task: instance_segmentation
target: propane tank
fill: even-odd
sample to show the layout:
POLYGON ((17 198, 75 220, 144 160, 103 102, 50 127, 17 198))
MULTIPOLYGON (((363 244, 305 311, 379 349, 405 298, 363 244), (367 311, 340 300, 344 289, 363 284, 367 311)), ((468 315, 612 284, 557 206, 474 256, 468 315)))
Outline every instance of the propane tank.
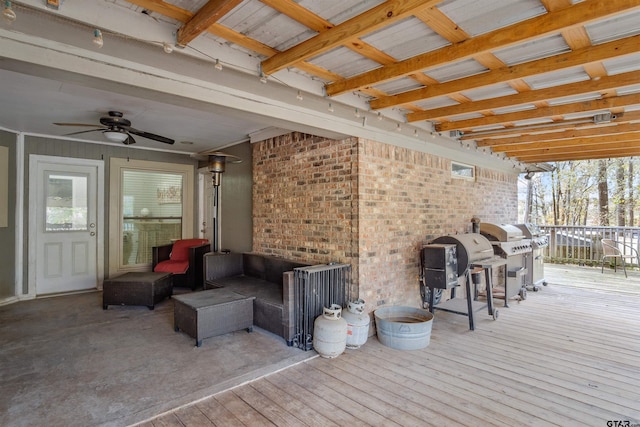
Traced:
POLYGON ((333 303, 329 308, 323 307, 323 314, 317 317, 314 322, 313 341, 313 346, 320 356, 326 358, 334 358, 343 353, 346 347, 347 331, 347 324, 346 320, 342 318, 342 306, 333 303))
POLYGON ((346 347, 350 349, 356 349, 365 344, 368 337, 370 318, 368 314, 364 312, 365 301, 361 299, 349 302, 347 306, 347 311, 342 313, 342 317, 347 321, 347 334, 346 347))

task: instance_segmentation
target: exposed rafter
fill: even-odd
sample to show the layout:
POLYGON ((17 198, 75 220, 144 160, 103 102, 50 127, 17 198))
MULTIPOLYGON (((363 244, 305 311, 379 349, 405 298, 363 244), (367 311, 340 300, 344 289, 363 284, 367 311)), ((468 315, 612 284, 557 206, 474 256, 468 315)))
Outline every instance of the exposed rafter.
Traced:
MULTIPOLYGON (((612 156, 625 148, 606 144, 632 144, 619 138, 635 137, 640 104, 640 67, 625 65, 640 62, 624 58, 640 54, 640 31, 631 28, 593 42, 593 25, 628 15, 640 16, 640 2, 636 0, 539 0, 546 13, 532 14, 518 21, 506 18, 508 11, 501 9, 502 19, 510 24, 474 35, 447 13, 450 9, 440 0, 389 0, 359 14, 333 10, 334 16, 345 14, 346 18, 338 22, 294 0, 211 0, 198 10, 184 10, 164 0, 128 0, 135 4, 184 24, 177 33, 178 43, 186 44, 205 31, 264 57, 262 69, 267 75, 294 68, 325 82, 326 96, 331 97, 348 92, 359 93, 368 98, 372 110, 396 109, 404 113, 408 122, 429 122, 437 132, 459 131, 460 140, 475 141, 478 147, 504 153, 524 161, 548 161, 578 156, 612 156), (441 40, 434 48, 422 46, 412 49, 424 53, 398 59, 394 53, 371 34, 392 27, 393 33, 402 34, 404 25, 421 25, 441 40), (274 11, 315 32, 315 36, 287 44, 287 34, 293 40, 300 32, 288 32, 287 28, 268 28, 267 20, 259 31, 229 24, 239 19, 223 19, 232 9, 241 16, 272 16, 274 11), (502 51, 552 39, 557 44, 564 42, 564 48, 552 48, 547 56, 535 55, 528 60, 505 63, 502 51), (358 55, 369 68, 353 74, 348 66, 337 66, 339 61, 324 61, 335 52, 345 52, 345 48, 358 55), (459 77, 437 79, 430 75, 446 66, 454 69, 465 63, 474 63, 473 72, 462 71, 459 77), (569 140, 586 146, 584 153, 576 153, 569 140), (494 86, 502 90, 511 87, 513 94, 497 91, 494 96, 487 95, 494 86), (606 113, 611 114, 611 124, 593 118, 606 113), (611 64, 626 64, 616 71, 611 64), (280 51, 282 45, 293 46, 280 51), (599 144, 607 149, 595 150, 599 144)), ((479 14, 472 2, 464 14, 479 14)), ((628 145, 630 154, 636 148, 628 145)))

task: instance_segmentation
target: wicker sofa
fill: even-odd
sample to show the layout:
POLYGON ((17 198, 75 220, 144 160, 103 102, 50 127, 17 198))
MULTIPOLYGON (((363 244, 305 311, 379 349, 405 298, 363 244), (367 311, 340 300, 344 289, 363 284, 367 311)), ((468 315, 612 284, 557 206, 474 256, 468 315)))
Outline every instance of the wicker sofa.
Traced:
POLYGON ((293 317, 294 304, 293 289, 293 269, 310 265, 281 258, 253 253, 215 253, 211 252, 204 255, 205 289, 219 288, 223 287, 245 296, 254 297, 254 325, 273 333, 284 338, 291 346, 294 332, 293 317))

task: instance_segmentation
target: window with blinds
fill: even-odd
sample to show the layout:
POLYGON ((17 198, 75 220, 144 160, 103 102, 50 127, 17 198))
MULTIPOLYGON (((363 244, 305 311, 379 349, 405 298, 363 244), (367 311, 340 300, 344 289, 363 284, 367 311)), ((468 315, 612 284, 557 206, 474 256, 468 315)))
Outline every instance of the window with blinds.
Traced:
POLYGON ((181 238, 182 224, 182 206, 183 178, 181 174, 155 172, 151 171, 123 170, 121 179, 122 209, 123 220, 122 265, 148 264, 152 263, 152 247, 164 245, 181 238))

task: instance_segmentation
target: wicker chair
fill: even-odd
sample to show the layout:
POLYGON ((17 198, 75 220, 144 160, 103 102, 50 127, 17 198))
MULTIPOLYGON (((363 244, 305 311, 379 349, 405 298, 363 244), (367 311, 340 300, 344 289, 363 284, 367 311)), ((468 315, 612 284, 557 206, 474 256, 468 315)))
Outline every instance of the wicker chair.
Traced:
POLYGON ((604 260, 611 257, 614 261, 614 271, 617 271, 617 260, 620 259, 626 277, 628 277, 626 270, 626 266, 625 259, 630 259, 640 265, 640 258, 636 249, 629 245, 609 239, 602 239, 601 243, 602 243, 603 254, 601 260, 601 271, 604 272, 604 260))
POLYGON ((183 239, 177 241, 172 244, 155 247, 152 248, 152 270, 155 272, 168 272, 173 274, 173 286, 190 288, 194 290, 198 287, 202 287, 203 283, 203 258, 204 254, 210 251, 210 245, 207 239, 183 239))

